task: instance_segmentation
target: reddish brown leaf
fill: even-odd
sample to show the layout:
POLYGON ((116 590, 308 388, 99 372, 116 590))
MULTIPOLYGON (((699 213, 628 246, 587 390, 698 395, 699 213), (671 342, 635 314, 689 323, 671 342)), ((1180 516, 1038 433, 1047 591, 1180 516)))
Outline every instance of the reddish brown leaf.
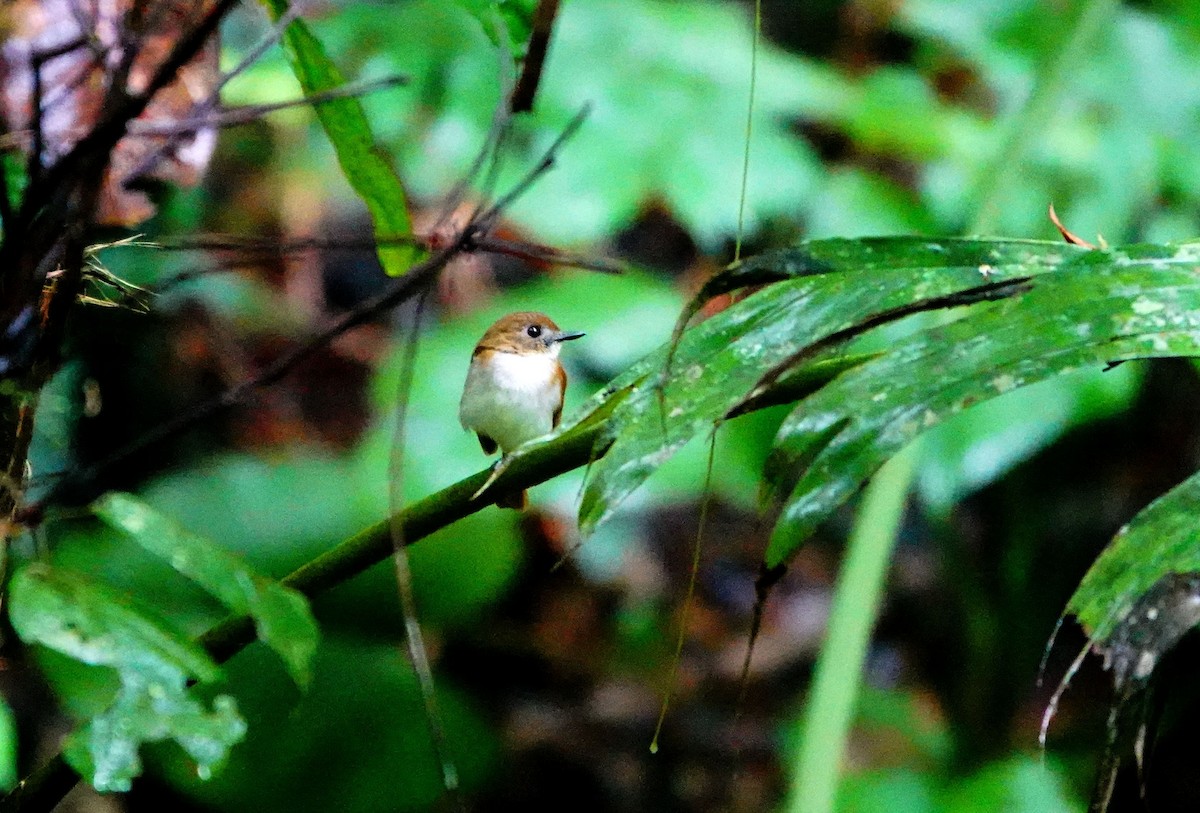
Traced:
POLYGON ((1096 245, 1084 240, 1068 230, 1062 223, 1057 214, 1053 205, 1050 203, 1048 211, 1050 220, 1055 226, 1066 242, 1093 250, 1098 249, 1096 245))

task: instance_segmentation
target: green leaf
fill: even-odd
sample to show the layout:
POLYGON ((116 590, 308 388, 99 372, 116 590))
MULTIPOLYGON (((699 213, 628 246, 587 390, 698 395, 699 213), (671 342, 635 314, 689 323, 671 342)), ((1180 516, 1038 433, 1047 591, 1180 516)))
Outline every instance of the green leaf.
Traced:
POLYGON ((132 495, 111 492, 93 504, 93 511, 102 520, 132 537, 142 548, 164 560, 180 573, 204 588, 233 612, 252 616, 259 638, 283 659, 293 679, 302 687, 307 686, 311 676, 311 663, 318 637, 317 625, 303 596, 297 592, 258 574, 237 557, 203 538, 189 532, 132 495))
POLYGON ((1088 370, 1045 381, 983 403, 953 417, 930 431, 923 440, 918 484, 923 499, 934 511, 945 512, 966 496, 997 480, 1018 464, 1051 445, 1072 428, 1117 414, 1129 406, 1138 392, 1142 378, 1140 366, 1125 364, 1110 370, 1088 370))
MULTIPOLYGON (((373 220, 376 239, 382 241, 413 238, 413 230, 403 187, 388 155, 377 145, 362 104, 355 98, 339 98, 315 105, 316 113, 335 150, 345 177, 367 206, 373 220)), ((327 54, 324 46, 312 33, 303 20, 297 19, 288 25, 283 37, 283 44, 296 77, 306 93, 311 94, 345 85, 345 78, 327 54)), ((401 276, 422 254, 415 245, 381 245, 376 249, 382 266, 390 276, 401 276)), ((289 9, 286 0, 261 0, 274 21, 289 9)))
POLYGON ((1200 354, 1200 285, 1194 272, 1200 245, 1174 247, 1139 246, 1078 254, 1055 273, 1037 277, 1028 293, 1005 301, 975 306, 961 320, 922 332, 845 375, 802 403, 781 427, 769 470, 776 494, 786 500, 766 555, 767 566, 780 564, 885 461, 923 431, 974 404, 1051 377, 1121 359, 1200 354))
MULTIPOLYGON (((778 276, 786 279, 758 292, 681 335, 663 388, 658 387, 662 377, 646 373, 660 366, 665 351, 609 386, 634 386, 631 393, 616 409, 601 442, 612 446, 592 467, 580 511, 581 530, 590 531, 674 452, 747 400, 771 395, 755 391, 765 374, 819 343, 876 315, 912 302, 1048 271, 1081 251, 1065 244, 1028 241, 934 240, 907 238, 813 241, 728 270, 729 283, 710 283, 710 291, 768 277, 764 266, 775 262, 778 276)), ((794 400, 860 360, 830 352, 818 353, 771 385, 788 391, 788 400, 794 400)))
MULTIPOLYGON (((1105 641, 1128 618, 1132 609, 1161 580, 1173 574, 1186 574, 1200 571, 1200 527, 1196 519, 1200 514, 1200 474, 1196 474, 1150 504, 1120 531, 1088 571, 1070 600, 1067 611, 1075 615, 1095 640, 1105 641)), ((1162 622, 1171 621, 1163 615, 1162 622)))
MULTIPOLYGON (((192 809, 215 811, 327 811, 339 813, 370 813, 438 810, 445 793, 438 764, 434 758, 420 689, 415 676, 391 638, 358 635, 322 637, 316 659, 312 689, 299 697, 287 686, 277 662, 259 648, 248 650, 226 666, 229 682, 250 725, 245 741, 235 749, 221 772, 208 782, 196 782, 195 772, 171 749, 157 749, 147 755, 148 771, 190 798, 192 809)), ((494 785, 496 773, 502 766, 499 736, 493 716, 478 706, 478 698, 447 682, 438 681, 438 702, 448 748, 454 753, 463 792, 470 795, 494 785)))
MULTIPOLYGON (((605 240, 651 203, 664 205, 704 245, 717 248, 736 230, 752 26, 746 9, 724 2, 673 2, 669 0, 595 0, 563 3, 554 28, 535 111, 521 121, 505 144, 497 183, 484 193, 512 188, 586 101, 597 111, 562 150, 557 165, 505 213, 508 218, 544 242, 568 244, 605 240)), ((482 27, 463 8, 485 7, 485 0, 417 0, 389 6, 388 25, 381 25, 377 8, 348 6, 339 17, 347 41, 386 38, 386 51, 377 58, 413 78, 412 90, 388 110, 388 139, 400 156, 408 188, 433 198, 446 193, 466 174, 486 141, 499 97, 496 47, 483 33, 489 26, 485 13, 482 27)), ((813 149, 795 134, 794 123, 807 106, 841 105, 847 83, 832 69, 798 58, 764 40, 760 46, 746 222, 751 233, 777 218, 791 219, 808 210, 821 167, 813 149)), ((338 26, 329 25, 330 50, 340 54, 332 39, 338 26)))
POLYGON ((100 791, 128 791, 132 779, 142 772, 138 751, 142 743, 173 739, 195 760, 201 775, 207 775, 245 734, 245 725, 230 696, 216 696, 209 710, 188 691, 188 681, 212 682, 220 677, 220 670, 200 647, 120 594, 76 574, 35 563, 15 573, 11 587, 10 617, 14 628, 26 643, 40 644, 85 663, 111 668, 117 672, 120 686, 110 705, 70 737, 65 750, 67 761, 100 791))
POLYGON ((1016 755, 1006 760, 989 764, 973 774, 957 781, 946 788, 936 809, 948 813, 1082 813, 1084 806, 1072 793, 1064 771, 1056 766, 1030 756, 1016 755))
POLYGON ((499 37, 502 30, 506 39, 504 44, 517 59, 523 56, 531 33, 533 13, 537 5, 537 0, 454 0, 458 4, 479 21, 488 37, 496 46, 501 44, 499 37), (503 29, 497 24, 497 20, 502 21, 503 29))

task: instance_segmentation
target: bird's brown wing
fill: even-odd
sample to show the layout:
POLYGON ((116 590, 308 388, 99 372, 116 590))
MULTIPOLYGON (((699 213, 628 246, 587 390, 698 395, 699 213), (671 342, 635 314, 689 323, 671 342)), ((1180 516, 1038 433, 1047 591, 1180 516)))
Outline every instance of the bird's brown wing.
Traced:
POLYGON ((552 416, 552 428, 557 428, 560 422, 563 406, 565 390, 567 382, 567 377, 564 369, 560 363, 555 370, 555 378, 558 388, 558 394, 557 405, 552 416))

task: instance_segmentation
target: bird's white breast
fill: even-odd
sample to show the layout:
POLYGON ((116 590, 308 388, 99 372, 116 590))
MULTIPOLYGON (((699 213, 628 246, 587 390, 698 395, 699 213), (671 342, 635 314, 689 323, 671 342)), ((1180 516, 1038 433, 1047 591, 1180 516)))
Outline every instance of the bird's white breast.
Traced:
POLYGON ((556 379, 557 359, 553 353, 521 354, 498 352, 472 360, 460 406, 460 420, 465 428, 492 437, 506 453, 529 440, 548 433, 553 429, 553 415, 561 405, 561 391, 556 379))

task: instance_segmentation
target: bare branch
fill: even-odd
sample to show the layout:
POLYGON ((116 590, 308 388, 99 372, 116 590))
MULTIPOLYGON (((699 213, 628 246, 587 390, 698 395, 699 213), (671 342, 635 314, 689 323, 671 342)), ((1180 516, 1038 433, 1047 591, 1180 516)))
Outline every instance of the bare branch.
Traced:
POLYGON ((528 190, 539 178, 552 168, 561 148, 580 128, 590 112, 590 105, 584 105, 580 110, 568 123, 544 153, 542 158, 516 186, 498 200, 488 209, 477 217, 475 221, 481 229, 486 230, 491 228, 497 218, 499 213, 528 190))
POLYGON ((533 17, 531 36, 521 75, 511 98, 510 109, 514 114, 531 111, 536 93, 539 86, 553 26, 560 4, 559 0, 540 0, 533 17))
MULTIPOLYGON (((209 97, 193 106, 194 119, 203 117, 219 104, 221 92, 230 81, 247 70, 254 64, 274 45, 280 41, 286 28, 298 17, 298 12, 294 6, 289 6, 267 33, 243 58, 236 66, 219 78, 216 86, 209 97)), ((144 175, 175 147, 179 140, 188 133, 174 133, 162 144, 143 159, 128 176, 135 178, 144 175)))
POLYGON ((155 95, 174 80, 179 70, 193 58, 216 31, 223 17, 232 10, 239 0, 216 0, 215 4, 196 26, 183 35, 159 67, 140 93, 130 94, 115 86, 111 89, 117 97, 108 108, 108 113, 60 159, 47 169, 43 182, 39 187, 31 189, 22 208, 22 221, 31 222, 48 202, 71 188, 69 180, 83 165, 110 151, 125 133, 129 122, 141 115, 155 95))
MULTIPOLYGON (((335 99, 359 96, 404 85, 409 81, 408 77, 395 76, 349 85, 345 85, 319 92, 303 98, 267 104, 241 106, 217 112, 210 111, 185 119, 164 123, 132 121, 129 126, 129 133, 146 136, 169 136, 169 144, 200 129, 235 126, 253 122, 270 113, 301 106, 315 105, 335 99)), ((130 173, 134 177, 142 174, 161 158, 166 149, 165 144, 149 156, 139 166, 137 171, 130 173)))

